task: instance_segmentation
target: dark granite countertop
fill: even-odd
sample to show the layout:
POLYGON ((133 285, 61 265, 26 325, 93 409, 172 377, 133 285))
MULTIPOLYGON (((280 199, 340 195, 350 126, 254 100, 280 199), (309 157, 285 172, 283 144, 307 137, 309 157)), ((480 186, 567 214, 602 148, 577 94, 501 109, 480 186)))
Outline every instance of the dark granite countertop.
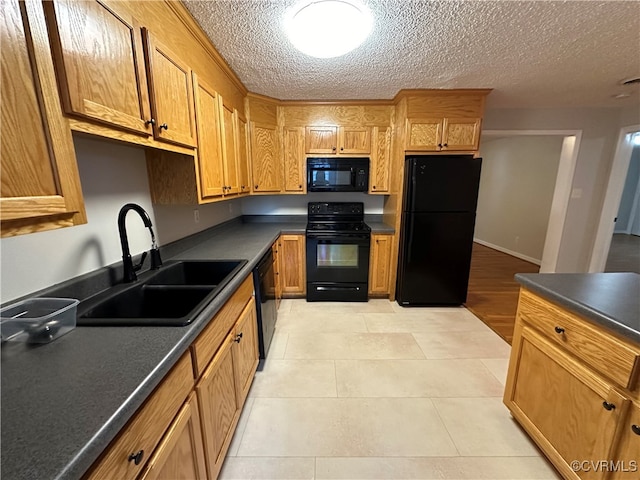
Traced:
MULTIPOLYGON (((247 259, 248 263, 190 325, 183 327, 79 327, 49 344, 34 347, 21 343, 8 342, 1 347, 1 399, 1 461, 3 478, 15 480, 28 479, 78 479, 85 473, 221 307, 247 276, 280 233, 304 233, 304 222, 248 223, 233 221, 219 228, 214 228, 181 242, 181 247, 168 247, 163 253, 163 259, 247 259)), ((79 288, 77 298, 83 298, 83 288, 79 288)), ((69 285, 57 291, 71 291, 69 285)))
POLYGON ((519 274, 515 276, 516 280, 528 289, 598 324, 640 344, 640 275, 635 273, 593 273, 591 274, 519 274))

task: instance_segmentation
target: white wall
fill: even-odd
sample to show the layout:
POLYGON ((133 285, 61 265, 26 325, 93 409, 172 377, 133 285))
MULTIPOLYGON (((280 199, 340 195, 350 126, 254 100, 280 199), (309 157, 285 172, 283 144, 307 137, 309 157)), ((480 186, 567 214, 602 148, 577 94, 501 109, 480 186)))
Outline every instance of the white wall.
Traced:
POLYGON ((485 136, 480 146, 480 154, 483 159, 476 220, 475 237, 483 243, 536 263, 540 264, 544 246, 563 140, 563 136, 525 136, 494 139, 485 136))
POLYGON ((263 214, 284 215, 307 215, 307 202, 329 201, 332 202, 364 202, 365 214, 382 214, 383 210, 384 195, 369 195, 362 193, 326 193, 314 192, 306 195, 253 196, 242 199, 242 214, 247 215, 259 215, 263 214))
MULTIPOLYGON (((200 206, 200 222, 196 225, 193 219, 193 207, 153 207, 150 198, 144 151, 138 148, 74 135, 74 141, 89 224, 7 238, 0 240, 0 301, 5 302, 110 264, 120 261, 122 256, 117 225, 118 212, 124 204, 131 202, 141 205, 150 215, 159 245, 165 244, 239 215, 240 209, 237 201, 200 206)), ((131 253, 135 255, 149 249, 151 243, 149 234, 136 212, 130 212, 127 216, 127 230, 131 253)))
POLYGON ((574 194, 570 201, 563 230, 558 261, 556 268, 557 272, 587 272, 594 242, 618 134, 620 127, 640 122, 640 109, 632 107, 624 110, 609 108, 510 109, 491 109, 487 111, 483 123, 483 129, 492 130, 582 130, 582 140, 579 150, 572 189, 574 194))
POLYGON ((617 220, 615 226, 615 233, 629 233, 631 228, 631 216, 634 203, 636 199, 636 192, 640 178, 640 145, 633 148, 624 187, 617 216, 617 220))

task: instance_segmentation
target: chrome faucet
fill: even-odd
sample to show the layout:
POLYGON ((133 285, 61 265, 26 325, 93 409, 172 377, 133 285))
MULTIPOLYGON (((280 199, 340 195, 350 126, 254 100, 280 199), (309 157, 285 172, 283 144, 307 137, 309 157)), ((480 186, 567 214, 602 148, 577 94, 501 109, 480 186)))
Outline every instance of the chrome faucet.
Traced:
POLYGON ((126 231, 125 219, 128 211, 133 210, 137 212, 143 220, 144 224, 150 231, 152 243, 150 252, 151 258, 151 269, 158 269, 162 264, 160 254, 152 227, 152 223, 148 214, 141 206, 132 203, 128 203, 121 208, 118 217, 118 226, 123 255, 124 279, 125 283, 133 282, 137 280, 136 272, 142 268, 145 259, 147 255, 146 250, 142 255, 140 263, 136 265, 133 265, 128 243, 128 239, 126 231))

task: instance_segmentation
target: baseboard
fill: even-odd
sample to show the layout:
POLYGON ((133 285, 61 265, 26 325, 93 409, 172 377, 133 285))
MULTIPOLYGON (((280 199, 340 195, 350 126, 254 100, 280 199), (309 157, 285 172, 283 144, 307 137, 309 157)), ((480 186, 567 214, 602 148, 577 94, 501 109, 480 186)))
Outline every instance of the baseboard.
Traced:
POLYGON ((513 251, 497 245, 484 241, 474 237, 474 242, 495 250, 496 250, 537 265, 541 265, 541 259, 536 259, 523 254, 518 252, 513 251))

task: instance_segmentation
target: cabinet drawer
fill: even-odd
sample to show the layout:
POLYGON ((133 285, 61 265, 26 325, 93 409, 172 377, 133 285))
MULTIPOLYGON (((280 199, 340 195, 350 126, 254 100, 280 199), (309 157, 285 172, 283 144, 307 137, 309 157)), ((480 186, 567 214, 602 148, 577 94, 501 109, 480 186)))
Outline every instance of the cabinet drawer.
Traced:
POLYGON ((182 357, 135 415, 126 427, 124 427, 102 457, 85 478, 90 479, 116 478, 122 480, 134 479, 138 476, 187 397, 194 385, 193 377, 191 373, 191 362, 190 353, 186 352, 182 357), (129 457, 139 455, 140 462, 136 465, 134 460, 129 457))
POLYGON ((253 293, 253 284, 252 277, 250 274, 240 286, 237 290, 210 322, 192 345, 193 357, 193 371, 195 378, 199 378, 210 361, 237 320, 253 293))
POLYGON ((569 313, 542 299, 526 290, 521 290, 518 315, 521 319, 538 329, 548 338, 558 344, 622 387, 633 390, 640 356, 640 348, 599 329, 577 316, 569 313))

